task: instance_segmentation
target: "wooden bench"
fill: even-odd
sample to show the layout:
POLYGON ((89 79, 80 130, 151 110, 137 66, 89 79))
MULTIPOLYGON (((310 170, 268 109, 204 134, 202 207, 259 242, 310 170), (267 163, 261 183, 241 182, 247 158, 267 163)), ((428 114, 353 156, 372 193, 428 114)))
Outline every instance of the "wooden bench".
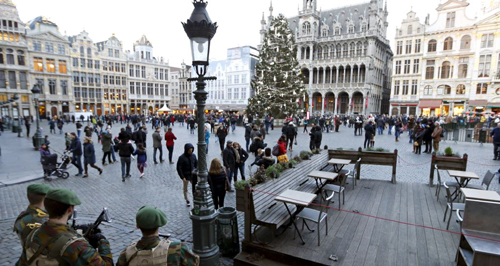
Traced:
POLYGON ((467 167, 468 157, 469 156, 465 153, 462 158, 454 157, 438 157, 434 151, 432 154, 431 166, 429 180, 429 186, 433 187, 434 179, 435 165, 437 165, 440 171, 441 170, 453 170, 466 171, 467 167))
MULTIPOLYGON (((252 225, 263 226, 271 230, 273 236, 278 228, 287 223, 290 217, 284 205, 274 200, 275 197, 287 189, 291 189, 304 192, 317 193, 317 187, 315 181, 307 176, 310 172, 324 168, 327 163, 327 154, 314 155, 310 160, 301 162, 296 168, 285 170, 278 179, 269 180, 252 188, 248 186, 244 191, 237 191, 237 210, 245 213, 245 241, 252 241, 252 225)), ((291 212, 295 212, 296 206, 289 206, 291 212)))
POLYGON ((357 173, 356 179, 360 180, 361 165, 373 165, 392 166, 392 173, 391 182, 396 184, 396 179, 397 161, 398 153, 397 149, 392 152, 375 152, 363 151, 361 147, 357 151, 353 150, 328 150, 328 158, 329 160, 334 158, 339 159, 347 159, 354 163, 359 159, 361 160, 357 173))

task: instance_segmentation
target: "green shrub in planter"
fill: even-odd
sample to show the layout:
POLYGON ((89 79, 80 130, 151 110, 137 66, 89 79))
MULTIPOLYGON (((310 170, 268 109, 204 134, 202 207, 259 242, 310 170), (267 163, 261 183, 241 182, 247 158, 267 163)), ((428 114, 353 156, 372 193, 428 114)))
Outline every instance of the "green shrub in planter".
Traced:
POLYGON ((272 167, 279 172, 283 172, 285 169, 283 164, 279 163, 276 164, 275 163, 272 167))
POLYGON ((250 181, 251 186, 255 186, 255 185, 259 184, 258 180, 254 178, 250 178, 249 183, 250 181))
POLYGON ((319 149, 316 149, 312 150, 312 153, 315 154, 319 154, 320 152, 320 150, 319 149))
POLYGON ((301 151, 300 154, 300 158, 303 160, 308 160, 310 159, 310 155, 308 151, 301 151))
POLYGON ((295 158, 289 162, 293 165, 297 165, 298 163, 298 162, 295 158))
POLYGON ((272 166, 269 166, 266 171, 266 175, 271 178, 277 178, 279 177, 281 172, 279 171, 275 168, 276 164, 272 166))
POLYGON ((335 150, 340 150, 341 151, 345 149, 341 147, 340 147, 335 150))
POLYGON ((451 147, 447 147, 444 151, 445 155, 447 156, 451 156, 455 155, 453 153, 453 151, 451 147))
POLYGON ((297 155, 298 156, 296 156, 291 160, 296 161, 296 164, 301 162, 302 161, 301 157, 297 155))
POLYGON ((242 190, 244 190, 246 186, 246 185, 250 184, 250 180, 240 180, 234 183, 234 185, 235 189, 242 190))

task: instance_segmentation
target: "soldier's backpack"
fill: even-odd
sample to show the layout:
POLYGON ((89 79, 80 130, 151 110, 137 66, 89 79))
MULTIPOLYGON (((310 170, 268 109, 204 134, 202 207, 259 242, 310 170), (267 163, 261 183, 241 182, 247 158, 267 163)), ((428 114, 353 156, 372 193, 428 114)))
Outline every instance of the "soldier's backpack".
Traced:
POLYGON ((80 240, 84 241, 86 240, 82 237, 73 233, 67 232, 63 232, 58 234, 46 241, 43 245, 39 245, 33 242, 34 237, 40 228, 32 231, 28 236, 24 247, 27 261, 23 261, 22 265, 35 266, 41 265, 46 266, 57 266, 65 263, 62 258, 63 253, 69 246, 75 242, 80 240), (50 250, 48 246, 53 243, 50 250))
POLYGON ((171 242, 167 240, 162 239, 156 247, 151 250, 139 250, 135 247, 137 243, 132 243, 132 245, 127 248, 125 252, 127 263, 127 265, 132 266, 142 266, 167 265, 167 260, 169 247, 171 242))

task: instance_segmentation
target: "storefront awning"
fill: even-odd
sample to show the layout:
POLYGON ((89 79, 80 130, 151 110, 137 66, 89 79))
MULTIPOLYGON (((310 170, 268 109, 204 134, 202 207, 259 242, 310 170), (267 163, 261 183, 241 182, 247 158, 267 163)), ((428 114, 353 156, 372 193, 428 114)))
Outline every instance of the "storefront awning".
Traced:
POLYGON ((487 106, 487 108, 500 108, 500 103, 488 103, 487 106))
POLYGON ((419 107, 422 108, 440 108, 442 103, 442 100, 421 100, 419 104, 419 107))
POLYGON ((487 105, 487 100, 470 100, 469 102, 469 106, 473 106, 474 107, 479 106, 483 106, 487 105))

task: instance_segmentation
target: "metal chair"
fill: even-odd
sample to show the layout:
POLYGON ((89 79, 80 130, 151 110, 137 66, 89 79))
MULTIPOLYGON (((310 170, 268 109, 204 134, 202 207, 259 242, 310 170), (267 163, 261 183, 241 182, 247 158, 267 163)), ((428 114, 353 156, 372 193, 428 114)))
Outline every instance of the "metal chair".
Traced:
MULTIPOLYGON (((441 186, 442 186, 444 182, 442 182, 439 170, 437 165, 434 165, 434 167, 437 173, 438 183, 436 187, 436 191, 435 195, 437 196, 437 200, 439 201, 439 197, 441 186)), ((458 188, 460 187, 458 183, 455 181, 448 181, 445 183, 449 186, 447 187, 454 187, 458 188)))
MULTIPOLYGON (((328 208, 333 197, 335 193, 333 192, 330 196, 325 192, 326 196, 324 200, 323 197, 319 197, 320 201, 319 206, 320 204, 320 209, 318 210, 310 208, 305 208, 296 215, 296 219, 302 219, 303 223, 302 224, 302 230, 304 230, 304 224, 310 232, 314 232, 314 230, 311 230, 306 222, 306 220, 313 223, 317 223, 318 241, 318 246, 320 246, 320 228, 321 222, 325 221, 326 229, 326 235, 328 235, 328 217, 327 219, 328 208)), ((294 230, 294 239, 297 232, 294 230)))
POLYGON ((326 184, 323 188, 323 190, 327 191, 331 191, 338 194, 339 196, 339 209, 341 206, 341 194, 343 199, 342 204, 346 203, 345 202, 345 193, 344 195, 346 180, 347 180, 347 176, 339 174, 340 182, 340 184, 338 185, 330 184, 326 184))
POLYGON ((488 190, 491 182, 493 180, 494 174, 492 173, 488 170, 483 179, 481 185, 477 185, 471 184, 467 185, 467 188, 483 190, 488 190), (486 185, 486 188, 483 187, 483 185, 486 185))
POLYGON ((447 204, 446 209, 444 215, 443 221, 446 221, 446 215, 448 211, 448 209, 450 210, 448 220, 446 229, 448 230, 452 214, 452 212, 458 210, 463 211, 465 208, 465 203, 454 203, 452 199, 450 190, 448 184, 447 186, 447 182, 444 182, 443 186, 445 187, 447 195, 447 204))
POLYGON ((460 225, 460 232, 462 231, 463 217, 463 215, 459 212, 463 211, 462 212, 464 211, 460 210, 457 209, 456 211, 457 221, 460 225))

